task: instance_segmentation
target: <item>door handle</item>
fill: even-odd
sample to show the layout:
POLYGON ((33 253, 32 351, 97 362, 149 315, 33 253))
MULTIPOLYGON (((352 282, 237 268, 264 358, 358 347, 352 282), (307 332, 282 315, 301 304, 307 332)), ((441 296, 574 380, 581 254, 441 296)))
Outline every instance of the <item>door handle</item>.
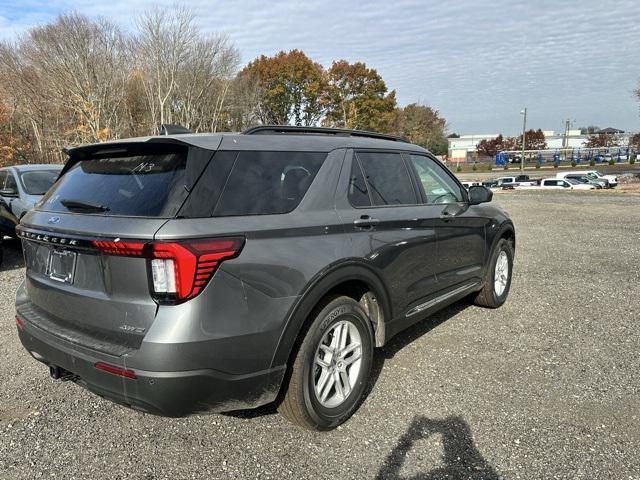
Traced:
POLYGON ((452 214, 446 211, 445 211, 438 217, 445 222, 449 222, 455 218, 455 215, 452 214))
POLYGON ((380 223, 379 219, 372 218, 367 215, 363 215, 358 219, 354 220, 354 226, 357 228, 364 229, 368 229, 380 223))

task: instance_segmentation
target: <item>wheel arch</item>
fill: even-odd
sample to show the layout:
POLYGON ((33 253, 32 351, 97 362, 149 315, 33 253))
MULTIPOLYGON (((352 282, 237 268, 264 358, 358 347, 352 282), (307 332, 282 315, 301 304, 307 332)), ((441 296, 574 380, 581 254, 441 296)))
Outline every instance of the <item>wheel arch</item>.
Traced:
POLYGON ((271 363, 271 367, 288 364, 295 346, 301 338, 309 321, 309 316, 315 307, 328 295, 335 294, 349 296, 359 302, 371 319, 375 336, 376 346, 383 346, 386 340, 385 325, 391 318, 391 306, 386 286, 376 273, 369 267, 358 261, 350 261, 331 267, 330 270, 321 272, 309 282, 300 298, 292 308, 278 343, 271 363))

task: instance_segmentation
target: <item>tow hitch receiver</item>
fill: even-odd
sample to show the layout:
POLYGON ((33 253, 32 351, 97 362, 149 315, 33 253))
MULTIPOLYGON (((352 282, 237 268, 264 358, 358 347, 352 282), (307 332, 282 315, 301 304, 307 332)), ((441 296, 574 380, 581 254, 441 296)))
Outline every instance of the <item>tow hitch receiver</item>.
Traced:
POLYGON ((71 381, 75 380, 79 378, 78 376, 60 367, 51 365, 50 367, 50 376, 55 380, 67 381, 71 381))

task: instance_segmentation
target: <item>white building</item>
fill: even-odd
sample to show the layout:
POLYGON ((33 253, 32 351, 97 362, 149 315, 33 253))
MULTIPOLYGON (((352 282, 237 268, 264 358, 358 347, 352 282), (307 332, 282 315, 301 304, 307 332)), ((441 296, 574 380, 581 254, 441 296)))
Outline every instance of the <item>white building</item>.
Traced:
MULTIPOLYGON (((449 161, 458 162, 463 162, 471 159, 473 154, 476 150, 478 143, 483 140, 490 140, 496 138, 499 134, 475 134, 471 135, 462 135, 458 138, 448 138, 448 157, 449 161)), ((582 134, 580 130, 568 130, 567 134, 556 132, 551 130, 543 131, 547 145, 547 149, 576 148, 582 148, 590 135, 582 134)), ((621 133, 620 136, 620 142, 621 146, 628 145, 630 134, 621 133)))

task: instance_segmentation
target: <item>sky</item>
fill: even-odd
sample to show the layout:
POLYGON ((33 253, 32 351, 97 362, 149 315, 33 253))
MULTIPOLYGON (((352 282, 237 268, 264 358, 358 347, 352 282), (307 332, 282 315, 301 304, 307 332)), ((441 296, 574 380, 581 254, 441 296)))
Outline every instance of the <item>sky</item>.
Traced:
MULTIPOLYGON (((301 49, 315 61, 329 68, 333 60, 363 61, 382 75, 389 89, 395 89, 400 106, 416 102, 434 107, 447 119, 449 132, 464 134, 516 134, 522 127, 522 108, 528 109, 527 127, 561 131, 566 119, 576 128, 589 125, 610 126, 629 131, 640 131, 640 103, 633 97, 633 90, 640 85, 640 11, 638 0, 492 1, 465 0, 415 1, 406 0, 359 2, 347 0, 306 1, 288 0, 188 0, 187 5, 194 10, 200 27, 204 33, 225 33, 239 50, 243 64, 261 54, 272 55, 281 50, 301 49)), ((0 0, 0 39, 12 41, 31 27, 50 21, 62 12, 75 11, 92 17, 105 16, 127 29, 134 29, 136 15, 153 6, 172 6, 174 0, 0 0)))

